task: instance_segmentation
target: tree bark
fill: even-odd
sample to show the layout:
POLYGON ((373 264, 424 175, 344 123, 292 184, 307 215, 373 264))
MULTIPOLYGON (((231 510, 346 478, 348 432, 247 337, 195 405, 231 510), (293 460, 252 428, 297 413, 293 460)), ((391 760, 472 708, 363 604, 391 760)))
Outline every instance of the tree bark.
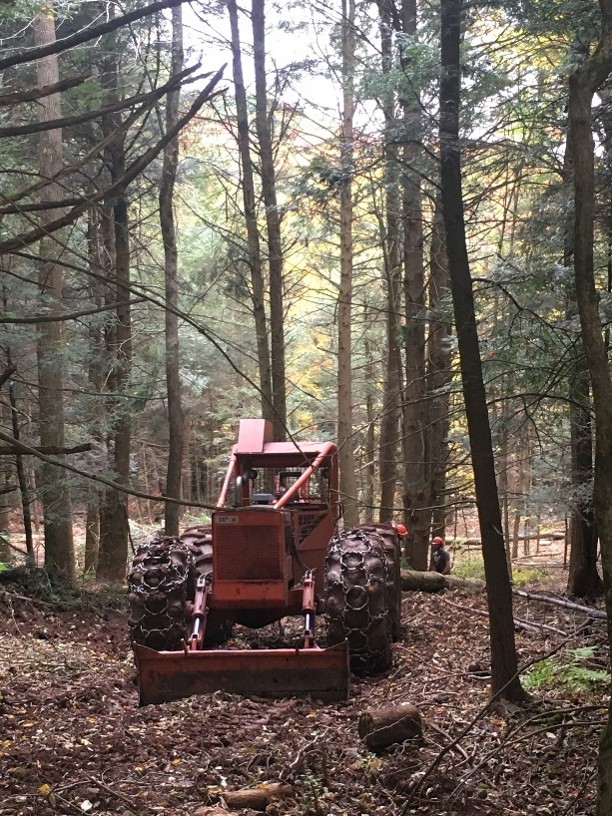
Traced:
POLYGON ((237 136, 242 168, 242 190, 250 272, 260 380, 262 416, 274 423, 271 364, 267 321, 265 309, 265 288, 263 274, 259 231, 257 222, 256 199, 253 165, 251 157, 248 110, 242 63, 237 4, 235 0, 228 0, 227 4, 230 20, 233 74, 237 119, 237 136))
MULTIPOLYGON (((570 513, 569 534, 570 551, 567 590, 569 594, 579 597, 595 597, 603 593, 603 584, 596 565, 598 536, 593 503, 592 487, 593 477, 593 433, 591 411, 589 374, 584 354, 583 343, 579 338, 574 345, 574 356, 569 374, 569 410, 571 453, 571 473, 572 497, 570 513)), ((570 207, 566 219, 566 229, 564 239, 564 266, 571 267, 574 250, 574 208, 570 207)), ((573 160, 571 143, 572 133, 568 132, 568 143, 564 159, 564 184, 573 188, 573 160)), ((567 293, 567 320, 575 318, 578 312, 576 299, 575 282, 571 281, 567 293)))
MULTIPOLYGON (((64 351, 63 325, 60 321, 40 324, 38 332, 38 345, 39 425, 41 445, 64 447, 63 355, 64 351)), ((43 505, 46 568, 55 570, 71 582, 75 576, 75 565, 70 491, 64 473, 45 463, 41 468, 39 483, 43 505)), ((40 246, 39 289, 52 314, 59 314, 62 310, 63 270, 61 264, 61 236, 41 238, 40 246)), ((42 132, 39 139, 41 177, 48 181, 41 191, 41 200, 51 205, 62 198, 61 186, 53 179, 62 171, 62 130, 48 130, 42 132)), ((55 43, 56 38, 53 5, 49 4, 40 10, 34 22, 35 44, 42 47, 55 43)), ((59 67, 57 55, 53 54, 39 60, 37 64, 38 85, 42 88, 59 82, 59 67)), ((61 102, 59 94, 52 94, 41 99, 38 104, 39 120, 43 122, 61 118, 61 102)), ((51 222, 61 214, 58 210, 49 207, 41 213, 41 226, 51 222)))
POLYGON ((441 201, 438 196, 435 206, 430 251, 429 309, 432 316, 427 343, 427 375, 428 415, 427 430, 425 435, 427 468, 426 473, 427 491, 431 508, 431 535, 444 537, 446 518, 446 473, 449 451, 448 442, 449 422, 449 385, 452 379, 450 350, 448 342, 451 332, 451 326, 440 314, 439 302, 449 290, 448 264, 444 236, 444 225, 441 201))
POLYGON ((345 527, 355 527, 359 522, 359 513, 355 467, 353 425, 352 364, 352 312, 353 240, 352 233, 353 203, 352 196, 355 37, 354 27, 355 11, 355 0, 342 0, 342 54, 343 108, 341 132, 341 151, 342 185, 340 195, 340 281, 337 310, 338 356, 337 378, 338 382, 338 442, 340 473, 340 491, 344 509, 345 527))
MULTIPOLYGON (((178 259, 173 196, 179 157, 179 140, 177 136, 165 147, 159 196, 160 219, 164 248, 165 295, 168 308, 165 312, 166 382, 168 413, 169 445, 166 482, 166 495, 177 500, 181 498, 184 438, 184 418, 181 393, 178 303, 179 285, 178 259)), ((172 11, 172 75, 177 75, 184 69, 182 7, 177 5, 172 11)), ((167 94, 166 109, 166 130, 171 129, 179 119, 180 86, 167 94)), ((178 536, 181 511, 180 504, 166 503, 165 508, 165 535, 178 536)))
MULTIPOLYGON (((111 367, 108 379, 112 428, 109 439, 109 452, 113 462, 114 480, 121 485, 128 485, 131 447, 131 414, 125 392, 129 382, 132 356, 130 290, 130 253, 127 197, 124 192, 112 201, 112 212, 106 211, 103 225, 107 254, 110 261, 109 278, 114 284, 113 295, 117 304, 115 323, 107 332, 107 346, 111 367)), ((127 494, 111 488, 106 491, 100 514, 100 541, 97 577, 102 580, 124 580, 127 562, 129 530, 127 494)), ((118 114, 113 114, 102 121, 105 135, 115 134, 104 154, 112 183, 124 175, 126 163, 125 148, 125 134, 118 114)), ((104 61, 106 90, 110 101, 118 99, 118 65, 115 53, 111 53, 104 61)))
MULTIPOLYGON (((398 151, 398 123, 395 114, 395 95, 392 89, 383 98, 383 112, 385 121, 384 174, 384 189, 385 203, 383 243, 383 279, 386 303, 385 323, 386 343, 386 355, 379 442, 380 522, 391 521, 394 515, 395 497, 398 473, 399 434, 403 385, 400 318, 402 289, 401 233, 398 151)), ((392 23, 393 18, 390 0, 378 0, 380 21, 381 54, 383 75, 390 76, 394 68, 393 52, 392 23)))
POLYGON ((394 744, 402 743, 408 740, 415 740, 422 737, 422 719, 420 711, 413 705, 408 703, 401 703, 396 705, 375 709, 369 708, 361 714, 358 723, 358 732, 368 749, 372 751, 381 751, 394 744))
MULTIPOLYGON (((10 527, 11 493, 9 489, 11 485, 13 466, 11 461, 3 458, 0 462, 0 560, 9 560, 10 553, 7 545, 10 527)), ((3 426, 10 422, 11 407, 6 402, 0 400, 0 421, 3 426)))
MULTIPOLYGON (((599 297, 596 289, 593 258, 595 189, 594 180, 594 149, 592 129, 592 104, 595 91, 606 81, 612 67, 612 0, 600 0, 601 23, 599 44, 585 63, 574 70, 569 79, 569 144, 572 151, 573 165, 575 216, 574 225, 574 269, 577 299, 584 349, 590 377, 596 426, 593 503, 601 546, 604 592, 608 624, 608 642, 612 646, 612 382, 599 308, 599 297)), ((612 703, 608 710, 608 719, 600 741, 598 767, 598 796, 596 816, 605 816, 612 812, 612 703)))
MULTIPOLYGON (((26 471, 24 464, 23 456, 19 453, 15 455, 17 473, 21 496, 21 502, 23 518, 24 533, 27 557, 27 561, 30 566, 35 566, 35 558, 32 523, 31 508, 31 498, 26 471)), ((16 440, 20 440, 20 428, 18 414, 16 393, 14 383, 9 384, 9 397, 13 435, 16 440)))
POLYGON ((603 583, 597 569, 597 551, 598 535, 592 498, 591 486, 593 475, 593 445, 589 399, 590 393, 588 375, 576 359, 570 377, 571 381, 570 426, 572 457, 572 486, 574 490, 569 529, 570 549, 567 589, 568 593, 577 597, 590 598, 601 596, 603 589, 603 583))
MULTIPOLYGON (((404 514, 408 530, 405 542, 406 554, 411 566, 417 569, 426 569, 429 557, 430 512, 426 509, 430 504, 425 475, 425 463, 427 412, 425 397, 425 296, 423 242, 423 224, 421 178, 418 166, 422 133, 421 104, 417 88, 411 88, 401 101, 403 113, 405 146, 403 151, 402 202, 405 327, 404 339, 405 375, 403 410, 403 494, 404 514)), ((416 0, 402 0, 402 29, 407 36, 414 37, 417 32, 417 13, 416 0)), ((411 72, 405 66, 406 82, 411 72)))
MULTIPOLYGON (((105 401, 105 376, 108 364, 103 327, 96 321, 92 321, 89 330, 90 355, 88 379, 92 393, 100 394, 99 398, 92 403, 88 418, 91 436, 99 450, 106 452, 105 427, 106 422, 105 401)), ((111 248, 105 246, 102 237, 101 222, 105 215, 98 207, 91 207, 88 214, 88 255, 89 265, 92 272, 90 298, 100 308, 105 307, 105 294, 109 294, 99 277, 101 271, 106 270, 108 257, 103 250, 111 248)), ((100 491, 90 483, 87 496, 86 534, 85 543, 84 574, 96 575, 99 556, 100 528, 100 491)))
POLYGON ((270 310, 270 338, 272 389, 274 413, 273 419, 274 439, 284 441, 286 437, 287 412, 286 407, 286 392, 283 287, 283 253, 281 239, 281 220, 277 200, 273 148, 267 97, 265 20, 264 9, 264 0, 252 0, 252 19, 256 97, 256 125, 261 163, 261 182, 266 216, 269 274, 270 310))
POLYGON ((521 702, 526 696, 517 674, 518 667, 513 624, 511 588, 507 569, 490 428, 480 355, 471 279, 465 236, 459 139, 461 0, 441 0, 441 49, 442 75, 440 89, 441 183, 450 277, 459 350, 462 384, 473 468, 477 507, 482 543, 490 624, 491 676, 492 693, 521 702))

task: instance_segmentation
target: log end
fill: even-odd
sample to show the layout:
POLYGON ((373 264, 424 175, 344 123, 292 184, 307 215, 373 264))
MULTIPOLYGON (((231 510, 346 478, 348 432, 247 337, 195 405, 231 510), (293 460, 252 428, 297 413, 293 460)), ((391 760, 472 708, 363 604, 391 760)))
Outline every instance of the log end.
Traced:
POLYGON ((416 740, 422 738, 422 717, 420 711, 412 704, 405 702, 396 705, 377 709, 368 709, 361 713, 358 725, 358 733, 368 749, 374 751, 382 750, 392 745, 402 743, 408 740, 416 740))

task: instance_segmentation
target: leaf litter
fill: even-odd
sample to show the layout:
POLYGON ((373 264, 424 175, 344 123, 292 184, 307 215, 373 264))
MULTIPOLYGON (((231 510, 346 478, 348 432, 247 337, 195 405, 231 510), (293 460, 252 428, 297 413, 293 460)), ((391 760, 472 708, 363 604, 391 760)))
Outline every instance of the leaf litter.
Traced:
MULTIPOLYGON (((537 662, 530 665, 532 703, 524 707, 489 705, 488 634, 485 591, 453 589, 438 593, 403 593, 403 637, 394 647, 394 668, 381 677, 353 680, 350 701, 328 705, 308 699, 253 700, 221 692, 139 709, 125 611, 101 607, 62 611, 23 595, 6 582, 0 588, 0 815, 13 816, 89 813, 99 816, 221 816, 224 793, 280 782, 291 786, 291 795, 268 802, 269 816, 406 816, 416 814, 471 816, 541 814, 591 816, 595 812, 597 746, 605 718, 608 689, 605 683, 568 683, 561 675, 562 659, 554 671, 536 673, 537 662), (364 709, 411 702, 424 716, 423 740, 394 746, 377 755, 367 750, 357 734, 357 723, 364 709)), ((583 659, 586 678, 608 668, 604 621, 587 619, 577 610, 549 607, 515 598, 515 616, 529 625, 516 628, 520 665, 554 654, 576 655, 574 670, 583 659)))

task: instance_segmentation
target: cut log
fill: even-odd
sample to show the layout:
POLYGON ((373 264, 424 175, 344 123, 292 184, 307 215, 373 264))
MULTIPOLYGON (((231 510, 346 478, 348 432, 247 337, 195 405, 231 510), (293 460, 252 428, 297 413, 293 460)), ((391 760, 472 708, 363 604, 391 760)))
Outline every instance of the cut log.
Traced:
POLYGON ((476 579, 465 579, 458 576, 450 575, 443 575, 434 571, 420 571, 403 569, 401 572, 401 585, 403 591, 415 591, 436 592, 447 588, 480 589, 484 588, 484 581, 476 579))
POLYGON ((420 571, 403 569, 401 572, 401 585, 403 591, 422 591, 433 592, 448 588, 448 577, 440 573, 429 571, 420 571))
POLYGON ((358 726, 358 732, 368 749, 375 752, 386 748, 392 745, 422 737, 422 718, 418 709, 410 703, 401 703, 396 705, 377 709, 368 709, 361 714, 358 726))
POLYGON ((226 791, 222 794, 221 798, 229 809, 240 809, 249 808, 253 810, 264 811, 273 799, 289 796, 293 793, 293 789, 291 785, 280 783, 269 783, 256 788, 246 789, 234 791, 226 791))

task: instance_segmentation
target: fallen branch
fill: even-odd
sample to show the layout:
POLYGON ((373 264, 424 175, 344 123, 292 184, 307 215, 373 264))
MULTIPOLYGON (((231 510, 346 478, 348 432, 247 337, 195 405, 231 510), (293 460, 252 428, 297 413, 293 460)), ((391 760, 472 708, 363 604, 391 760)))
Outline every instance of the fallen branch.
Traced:
POLYGON ((526 599, 532 601, 556 605, 581 612, 590 618, 605 620, 607 619, 607 613, 603 610, 598 610, 591 607, 573 602, 563 598, 541 595, 523 590, 513 589, 512 594, 526 599))
MULTIPOLYGON (((514 626, 519 629, 523 629, 527 631, 536 631, 544 629, 558 635, 568 638, 569 634, 561 630, 546 624, 532 621, 527 621, 521 618, 513 617, 514 626)), ((487 618, 489 617, 488 611, 479 609, 445 599, 445 603, 450 606, 487 618)))

